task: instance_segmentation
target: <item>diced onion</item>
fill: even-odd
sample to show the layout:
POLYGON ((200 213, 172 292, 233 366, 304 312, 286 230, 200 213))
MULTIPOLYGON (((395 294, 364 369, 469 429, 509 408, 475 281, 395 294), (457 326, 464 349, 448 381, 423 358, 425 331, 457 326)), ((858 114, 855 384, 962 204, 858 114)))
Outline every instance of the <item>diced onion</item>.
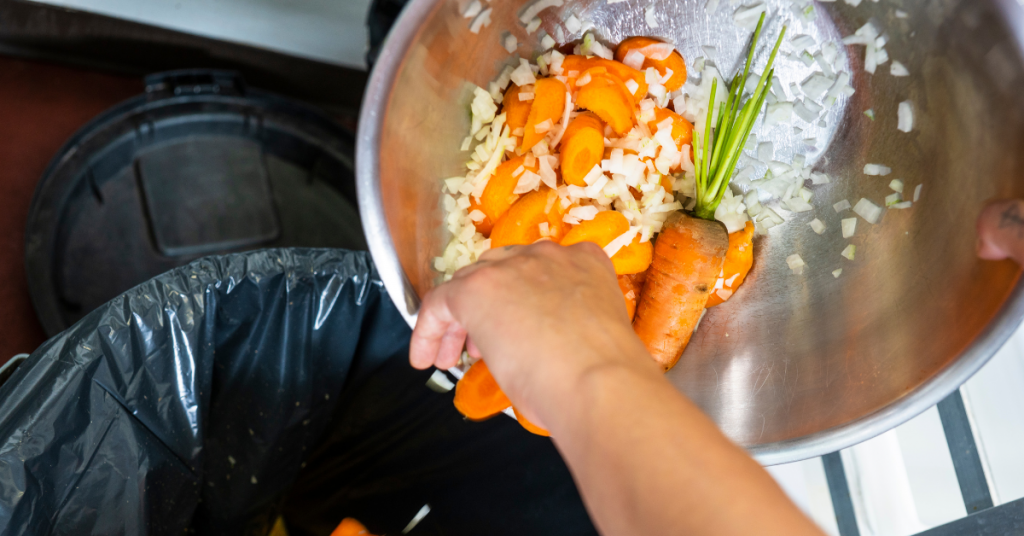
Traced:
POLYGON ((890 182, 889 187, 893 190, 900 193, 904 192, 904 184, 902 180, 899 179, 895 179, 890 182))
POLYGON ((924 184, 920 184, 915 187, 915 189, 913 197, 913 202, 918 202, 920 198, 923 185, 924 184))
POLYGON ((885 199, 885 203, 886 207, 890 207, 899 203, 902 202, 902 198, 901 194, 897 192, 889 195, 885 199))
POLYGON ((580 220, 584 220, 588 221, 593 219, 599 211, 597 207, 591 206, 579 206, 573 208, 568 211, 568 215, 569 215, 580 220))
POLYGON ((837 269, 832 272, 833 277, 835 278, 839 278, 843 271, 842 269, 837 269))
POLYGON ((799 275, 803 273, 804 268, 806 264, 801 257, 797 254, 793 254, 786 259, 787 264, 794 274, 799 275))
POLYGON ((826 225, 818 219, 816 218, 810 222, 809 221, 809 225, 815 233, 820 235, 823 234, 826 229, 826 225))
POLYGON ((842 232, 843 238, 849 238, 854 236, 856 228, 857 222, 857 218, 846 218, 841 221, 842 232))
POLYGON ((488 8, 481 12, 475 17, 470 26, 470 32, 474 34, 478 34, 481 28, 491 25, 491 18, 492 8, 488 8))
POLYGON ((876 224, 880 219, 884 210, 866 198, 861 198, 852 210, 871 224, 876 224))
POLYGON ((466 9, 463 13, 463 18, 472 18, 478 15, 482 10, 483 6, 480 0, 474 0, 468 4, 466 9))
POLYGON ((907 133, 913 131, 914 119, 912 103, 909 101, 903 101, 898 106, 898 130, 907 133))
POLYGON ((559 7, 563 5, 563 0, 537 0, 525 8, 520 14, 519 19, 522 24, 527 24, 537 16, 540 12, 549 7, 559 7))
POLYGON ((509 34, 504 38, 504 42, 503 46, 510 54, 515 52, 517 50, 518 44, 517 38, 513 35, 509 34))
POLYGON ((580 20, 574 15, 570 15, 565 21, 565 26, 568 31, 574 34, 580 32, 582 29, 582 24, 580 20))
POLYGON ((644 15, 646 24, 652 29, 656 29, 660 27, 656 19, 654 11, 655 6, 653 4, 648 6, 645 10, 644 15))
POLYGON ((910 75, 909 70, 900 62, 894 60, 891 65, 890 70, 891 75, 895 77, 905 77, 910 75))
POLYGON ((864 174, 870 176, 885 176, 891 173, 892 169, 886 166, 878 164, 866 164, 863 171, 864 174))
POLYGON ((855 256, 856 246, 850 243, 841 253, 841 255, 851 261, 853 261, 855 256))

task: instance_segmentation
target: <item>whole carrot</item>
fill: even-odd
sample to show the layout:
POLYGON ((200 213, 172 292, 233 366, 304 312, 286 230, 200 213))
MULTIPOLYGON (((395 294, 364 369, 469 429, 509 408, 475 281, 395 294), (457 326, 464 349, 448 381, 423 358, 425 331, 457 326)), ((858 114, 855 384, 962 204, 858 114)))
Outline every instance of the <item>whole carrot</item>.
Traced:
POLYGON ((676 364, 689 341, 699 320, 721 270, 729 244, 729 235, 721 222, 695 218, 680 212, 672 215, 666 222, 655 244, 653 259, 636 311, 633 328, 656 361, 667 371, 676 364))

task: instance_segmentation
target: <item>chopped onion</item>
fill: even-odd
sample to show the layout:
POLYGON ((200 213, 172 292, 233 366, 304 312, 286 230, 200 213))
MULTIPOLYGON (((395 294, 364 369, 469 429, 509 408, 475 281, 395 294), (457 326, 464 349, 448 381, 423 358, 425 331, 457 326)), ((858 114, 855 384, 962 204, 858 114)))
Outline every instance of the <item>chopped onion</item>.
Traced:
POLYGON ((544 50, 549 50, 556 46, 556 42, 551 36, 545 35, 541 40, 541 45, 544 50))
POLYGON ((876 224, 880 219, 884 210, 866 198, 861 198, 852 210, 871 224, 876 224))
POLYGON ((801 100, 794 105, 793 110, 799 117, 808 123, 812 123, 818 118, 818 114, 812 111, 806 106, 805 101, 801 100))
POLYGON ((613 257, 621 248, 629 246, 640 232, 641 228, 642 227, 637 226, 631 227, 626 232, 612 240, 603 248, 608 257, 613 257))
POLYGON ((655 43, 636 49, 645 57, 657 61, 662 61, 667 59, 675 49, 674 45, 667 43, 655 43))
POLYGON ((491 25, 491 18, 492 8, 487 8, 487 9, 479 13, 470 25, 470 32, 474 34, 478 34, 481 28, 491 25))
POLYGON ((510 54, 515 52, 518 46, 517 38, 513 35, 510 34, 505 37, 504 42, 504 47, 510 54))
POLYGON ((904 184, 902 180, 899 179, 895 179, 890 182, 889 187, 893 190, 900 193, 904 192, 904 184))
POLYGON ((809 221, 809 225, 815 233, 820 235, 823 234, 826 229, 826 225, 818 219, 816 218, 810 222, 809 221))
POLYGON ((923 185, 924 184, 920 184, 915 187, 915 189, 913 197, 913 202, 918 202, 920 198, 923 185))
POLYGON ((795 106, 789 102, 779 102, 779 103, 767 106, 767 115, 766 124, 769 125, 779 123, 788 123, 790 120, 795 106))
MULTIPOLYGON (((456 385, 440 370, 435 369, 432 373, 426 384, 431 389, 437 392, 447 392, 452 390, 456 385)), ((444 271, 442 268, 437 271, 444 271)), ((439 258, 435 260, 444 260, 439 258)))
POLYGON ((813 206, 811 205, 801 197, 797 196, 785 200, 784 203, 792 212, 807 212, 813 210, 813 206))
POLYGON ((569 215, 580 220, 584 220, 588 221, 593 219, 599 211, 597 207, 591 206, 579 206, 573 208, 568 211, 568 215, 569 215))
POLYGON ((645 20, 648 26, 653 29, 658 29, 659 25, 656 19, 654 10, 655 6, 652 4, 647 7, 644 12, 645 20))
POLYGON ((851 261, 853 261, 855 256, 856 246, 849 244, 841 253, 841 255, 851 261))
POLYGON ((857 218, 846 218, 841 221, 842 232, 843 238, 849 238, 854 236, 856 228, 857 222, 857 218))
POLYGON ((890 207, 899 203, 902 202, 902 198, 901 194, 897 192, 889 195, 885 199, 885 203, 886 207, 890 207))
POLYGON ((479 0, 474 0, 468 4, 466 9, 463 13, 463 18, 472 18, 478 15, 482 10, 483 6, 479 0))
POLYGON ((904 101, 899 104, 898 109, 898 130, 907 133, 911 132, 913 129, 914 119, 912 103, 909 101, 904 101))
POLYGON ((570 15, 565 21, 565 26, 568 31, 573 34, 577 33, 581 31, 583 26, 580 20, 574 15, 570 15))
POLYGON ((802 91, 812 100, 817 100, 827 92, 833 85, 836 81, 817 73, 812 75, 800 85, 802 91))
POLYGON ((515 194, 524 194, 538 189, 541 183, 541 176, 538 174, 528 170, 526 170, 519 178, 516 186, 513 192, 515 194))
POLYGON ((893 205, 888 208, 897 209, 904 209, 911 208, 913 202, 909 201, 903 201, 893 205))
POLYGON ((756 3, 748 6, 742 6, 735 11, 733 19, 736 24, 742 28, 752 30, 756 27, 759 21, 761 14, 767 11, 766 5, 760 1, 756 3))
POLYGON ((813 47, 816 43, 815 39, 811 36, 803 34, 795 36, 791 39, 791 43, 797 52, 801 52, 809 48, 813 47))
POLYGON ((900 62, 894 60, 891 65, 890 70, 891 75, 895 77, 905 77, 910 75, 909 70, 900 62))
POLYGON ((510 78, 512 82, 521 87, 530 84, 536 83, 536 77, 527 60, 520 58, 520 65, 514 69, 510 75, 510 78))
POLYGON ((908 13, 902 10, 897 9, 895 12, 895 17, 899 19, 904 19, 909 18, 909 17, 908 13))
POLYGON ((865 175, 872 176, 885 176, 891 173, 892 169, 886 166, 878 164, 866 164, 863 171, 865 175))
POLYGON ((537 0, 525 8, 520 14, 519 19, 523 25, 530 23, 543 10, 549 7, 559 7, 563 5, 564 1, 562 0, 537 0))
POLYGON ((526 25, 526 33, 531 34, 539 28, 542 22, 539 17, 535 17, 526 25))
POLYGON ((803 273, 804 268, 806 264, 801 257, 797 254, 793 254, 786 259, 787 264, 794 274, 799 275, 803 273))
POLYGON ((843 271, 842 269, 837 269, 832 272, 833 277, 836 278, 840 277, 843 271))
POLYGON ((873 121, 876 119, 875 113, 873 109, 869 109, 864 112, 864 115, 873 121))

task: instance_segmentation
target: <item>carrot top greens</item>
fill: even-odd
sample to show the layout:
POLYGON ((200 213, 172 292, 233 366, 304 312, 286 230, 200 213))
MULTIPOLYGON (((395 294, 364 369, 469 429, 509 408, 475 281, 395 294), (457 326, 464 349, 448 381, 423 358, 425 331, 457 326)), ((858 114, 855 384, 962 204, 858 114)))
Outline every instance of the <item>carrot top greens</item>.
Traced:
POLYGON ((772 51, 767 65, 752 95, 741 103, 750 69, 765 18, 762 13, 753 38, 743 74, 733 79, 728 98, 723 106, 719 107, 717 122, 712 131, 714 105, 717 88, 717 79, 713 81, 705 132, 694 131, 694 162, 696 178, 696 198, 695 215, 703 219, 713 220, 733 174, 740 156, 767 95, 769 85, 774 75, 773 64, 786 32, 784 26, 772 51))

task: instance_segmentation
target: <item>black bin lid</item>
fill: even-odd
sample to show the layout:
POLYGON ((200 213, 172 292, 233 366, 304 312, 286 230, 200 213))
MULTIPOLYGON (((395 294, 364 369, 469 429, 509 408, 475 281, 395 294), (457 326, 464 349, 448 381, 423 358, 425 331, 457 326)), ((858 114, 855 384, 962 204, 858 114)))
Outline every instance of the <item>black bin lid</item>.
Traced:
POLYGON ((270 247, 325 247, 367 249, 356 206, 353 166, 354 135, 312 107, 266 92, 247 88, 240 76, 230 71, 192 70, 162 73, 146 77, 146 93, 106 111, 75 134, 55 156, 36 188, 26 229, 26 268, 32 300, 46 332, 53 336, 99 306, 132 287, 166 271, 206 255, 270 247))

